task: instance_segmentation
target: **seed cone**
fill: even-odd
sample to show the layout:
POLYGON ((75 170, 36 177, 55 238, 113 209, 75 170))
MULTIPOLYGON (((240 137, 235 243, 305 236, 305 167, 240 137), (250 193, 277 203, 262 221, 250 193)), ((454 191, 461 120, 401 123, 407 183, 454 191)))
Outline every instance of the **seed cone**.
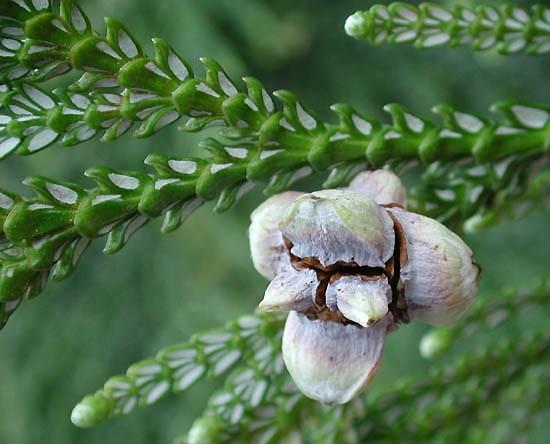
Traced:
POLYGON ((397 177, 388 170, 361 173, 347 189, 327 190, 306 194, 286 193, 270 198, 253 213, 250 235, 252 257, 257 270, 271 280, 260 306, 263 311, 289 311, 283 337, 283 356, 287 369, 298 387, 306 396, 327 404, 340 404, 348 402, 366 387, 379 365, 386 334, 394 330, 396 324, 418 318, 432 324, 445 324, 454 321, 470 304, 477 291, 478 268, 473 261, 471 251, 460 238, 435 220, 404 210, 406 202, 405 190, 397 177))

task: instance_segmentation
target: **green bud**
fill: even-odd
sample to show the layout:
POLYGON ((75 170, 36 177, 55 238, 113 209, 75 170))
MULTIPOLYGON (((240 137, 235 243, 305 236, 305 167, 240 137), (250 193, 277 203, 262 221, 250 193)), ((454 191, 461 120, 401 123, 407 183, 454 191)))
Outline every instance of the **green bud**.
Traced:
POLYGON ((223 421, 214 416, 200 418, 194 422, 188 435, 187 440, 187 444, 216 444, 220 442, 223 431, 223 421))
POLYGON ((482 214, 476 214, 471 217, 464 222, 464 231, 469 234, 474 234, 479 232, 490 227, 496 222, 497 216, 494 211, 488 211, 482 214))
POLYGON ((441 328, 433 329, 422 337, 419 347, 421 356, 427 359, 437 358, 447 352, 453 344, 454 336, 452 329, 441 328))
POLYGON ((348 17, 345 23, 345 30, 348 35, 355 38, 359 39, 364 37, 367 21, 365 17, 367 15, 363 12, 359 11, 348 17))
POLYGON ((100 392, 96 394, 87 396, 79 403, 75 406, 71 414, 71 422, 78 427, 83 428, 87 428, 92 427, 104 421, 110 414, 112 410, 110 401, 100 392))

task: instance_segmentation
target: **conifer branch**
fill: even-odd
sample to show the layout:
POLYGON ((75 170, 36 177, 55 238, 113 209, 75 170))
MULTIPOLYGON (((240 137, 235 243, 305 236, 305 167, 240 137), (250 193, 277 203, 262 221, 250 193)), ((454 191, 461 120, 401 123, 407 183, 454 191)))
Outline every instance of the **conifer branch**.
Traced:
POLYGON ((459 231, 478 232, 506 219, 518 219, 534 208, 550 208, 550 177, 549 160, 547 156, 537 160, 527 157, 510 158, 495 164, 485 164, 481 165, 471 162, 466 162, 456 165, 437 162, 429 166, 423 175, 421 184, 410 191, 410 205, 415 211, 437 219, 459 231))
POLYGON ((419 48, 426 48, 444 45, 456 46, 470 44, 476 50, 485 50, 496 47, 501 54, 509 54, 523 51, 531 55, 540 55, 550 53, 550 8, 542 5, 534 5, 530 13, 524 9, 511 3, 503 5, 499 8, 487 5, 479 5, 474 9, 459 5, 451 8, 431 3, 424 3, 417 7, 406 3, 396 2, 389 5, 374 5, 369 10, 357 12, 348 18, 345 26, 347 34, 357 39, 368 40, 374 44, 391 43, 401 44, 412 43, 419 48))
POLYGON ((270 375, 260 374, 246 366, 238 369, 228 380, 224 389, 215 394, 211 399, 204 415, 195 421, 189 433, 178 438, 175 442, 183 444, 200 444, 246 442, 259 442, 267 444, 303 442, 306 435, 304 421, 308 413, 314 410, 315 403, 301 394, 287 375, 270 375))
MULTIPOLYGON (((197 334, 187 343, 167 347, 159 352, 155 358, 147 359, 133 365, 128 370, 125 375, 115 376, 109 379, 102 388, 94 394, 85 397, 75 408, 72 415, 72 420, 78 427, 92 427, 114 416, 127 415, 138 405, 149 406, 171 393, 181 393, 205 377, 220 377, 225 374, 238 363, 244 360, 254 364, 258 370, 268 373, 282 373, 283 365, 279 350, 283 319, 280 315, 266 314, 256 314, 241 317, 229 323, 222 329, 202 334, 197 334)), ((263 398, 257 388, 252 395, 258 397, 259 403, 263 398)))
POLYGON ((255 152, 255 148, 244 144, 235 152, 214 141, 208 141, 203 144, 211 153, 209 161, 198 158, 177 158, 152 153, 145 162, 156 170, 152 175, 134 171, 121 171, 103 167, 90 168, 86 173, 99 186, 87 190, 75 184, 38 177, 30 177, 24 182, 35 191, 35 197, 28 200, 0 189, 0 325, 4 325, 21 301, 35 297, 41 292, 50 277, 55 280, 65 279, 73 271, 83 253, 94 238, 108 236, 104 252, 110 255, 120 250, 137 230, 153 219, 163 216, 162 232, 167 233, 177 229, 187 217, 205 201, 217 199, 215 211, 225 211, 254 186, 246 180, 247 163, 255 152))
MULTIPOLYGON (((110 378, 102 390, 84 398, 75 409, 72 420, 82 427, 93 426, 113 416, 129 414, 137 405, 150 405, 171 392, 180 392, 207 375, 219 377, 240 362, 247 362, 229 376, 223 389, 214 394, 203 417, 196 421, 189 435, 180 442, 191 443, 257 442, 278 443, 290 437, 315 436, 318 443, 354 442, 360 437, 376 442, 398 437, 404 426, 410 435, 418 438, 453 432, 451 425, 458 421, 480 420, 484 412, 499 410, 510 382, 515 388, 510 395, 518 397, 518 386, 525 386, 524 372, 544 360, 550 348, 550 335, 538 334, 501 341, 499 345, 463 358, 443 369, 433 371, 428 379, 398 385, 380 396, 338 407, 327 408, 303 397, 284 372, 280 352, 280 337, 283 321, 282 317, 263 314, 238 318, 221 330, 195 336, 189 343, 165 348, 153 359, 145 360, 130 367, 126 375, 110 378), (478 388, 469 383, 474 379, 480 383, 478 388), (451 381, 454 389, 448 389, 451 381)), ((547 298, 548 283, 544 282, 534 293, 516 294, 516 306, 528 303, 543 303, 547 298)), ((544 396, 529 396, 520 402, 527 410, 540 404, 544 396)), ((494 310, 515 310, 512 294, 504 303, 490 305, 494 310)), ((472 319, 484 317, 478 307, 472 315, 472 319)))
MULTIPOLYGON (((108 18, 106 38, 100 37, 89 30, 60 38, 58 26, 40 27, 41 39, 72 42, 64 60, 87 73, 73 87, 73 91, 59 90, 53 96, 26 83, 3 93, 4 115, 0 115, 0 159, 13 153, 32 154, 58 141, 70 146, 86 141, 101 131, 104 142, 120 137, 136 123, 140 125, 135 133, 136 137, 147 137, 183 116, 188 119, 183 128, 194 132, 213 125, 222 127, 221 134, 238 144, 243 140, 257 145, 259 151, 246 170, 248 180, 269 182, 268 193, 280 192, 297 179, 315 171, 332 170, 326 187, 341 186, 359 169, 389 165, 396 169, 413 161, 431 165, 428 177, 429 187, 416 190, 418 210, 451 225, 460 226, 463 221, 476 216, 469 226, 482 226, 498 216, 492 209, 499 206, 499 201, 508 204, 515 193, 525 189, 532 162, 547 158, 550 142, 550 110, 549 106, 509 102, 498 104, 493 109, 505 117, 500 121, 465 113, 444 105, 435 107, 434 111, 443 117, 444 125, 435 124, 394 104, 385 107, 393 119, 390 125, 361 115, 347 105, 333 105, 339 124, 324 123, 286 90, 274 93, 283 108, 278 111, 274 100, 256 79, 244 78, 248 90, 239 89, 218 63, 209 59, 202 60, 207 73, 203 77, 195 75, 188 64, 163 40, 155 39, 155 57, 148 57, 125 28, 115 20, 108 18), (125 88, 82 95, 78 91, 119 86, 125 88), (458 161, 464 162, 457 171, 455 166, 458 161)), ((80 10, 67 15, 74 2, 63 1, 61 15, 46 19, 42 10, 36 12, 40 18, 32 17, 32 24, 65 19, 84 13, 80 10)))
POLYGON ((528 369, 541 363, 548 364, 548 353, 550 349, 550 336, 547 332, 541 333, 530 332, 519 337, 508 337, 500 341, 495 347, 488 347, 470 356, 461 357, 456 363, 432 374, 429 380, 412 382, 383 397, 369 401, 365 409, 366 417, 357 416, 355 426, 361 441, 368 437, 370 442, 382 441, 405 435, 415 439, 429 439, 453 424, 465 428, 472 422, 476 421, 482 410, 498 401, 499 396, 513 381, 521 381, 528 369), (375 412, 369 419, 369 412, 375 412))
POLYGON ((23 79, 29 82, 41 82, 66 73, 71 70, 70 51, 78 42, 94 35, 89 19, 77 4, 75 0, 63 0, 59 2, 52 0, 4 0, 0 5, 0 84, 17 81, 23 79), (59 12, 55 12, 55 3, 59 3, 59 12))
MULTIPOLYGON (((254 143, 243 141, 236 145, 221 143, 209 138, 201 145, 211 153, 210 160, 195 158, 174 158, 158 154, 150 155, 145 162, 157 171, 153 174, 133 171, 117 171, 102 167, 90 168, 85 174, 99 184, 97 188, 87 190, 75 184, 38 177, 29 178, 25 182, 37 195, 29 200, 0 189, 0 325, 4 325, 22 300, 30 299, 41 293, 49 278, 60 280, 71 274, 92 239, 107 235, 105 254, 113 254, 122 248, 136 231, 152 219, 164 216, 163 232, 170 232, 179 227, 186 217, 204 202, 217 199, 215 212, 225 211, 236 203, 241 196, 255 185, 255 168, 260 164, 267 168, 271 167, 267 159, 263 159, 254 143)), ((479 189, 477 205, 470 205, 475 201, 470 195, 434 187, 434 193, 430 195, 413 194, 413 206, 421 212, 438 212, 437 216, 445 222, 453 221, 461 223, 480 209, 490 209, 491 201, 505 200, 507 190, 513 190, 521 184, 527 172, 515 165, 493 189, 485 190, 483 183, 477 185, 479 189), (452 200, 446 197, 452 192, 452 200)), ((304 168, 313 169, 300 163, 298 170, 274 175, 266 189, 268 193, 281 192, 301 176, 304 168)), ((334 168, 325 185, 333 187, 343 184, 356 163, 347 164, 346 174, 335 180, 334 168)), ((465 182, 470 189, 475 182, 465 182)), ((532 164, 526 161, 525 169, 532 164)))
POLYGON ((140 138, 149 137, 181 117, 170 107, 162 106, 158 103, 167 103, 157 100, 146 100, 146 94, 128 96, 115 90, 102 93, 82 94, 63 89, 56 89, 52 95, 28 83, 24 83, 8 89, 7 85, 0 86, 0 160, 14 153, 29 155, 36 153, 56 143, 60 143, 65 146, 74 146, 90 140, 98 134, 102 134, 101 142, 109 142, 122 136, 137 122, 139 126, 134 132, 134 136, 140 138))
MULTIPOLYGON (((537 182, 534 195, 526 191, 532 181, 532 173, 543 170, 541 177, 549 177, 544 169, 548 161, 550 117, 547 106, 537 107, 511 103, 501 104, 495 107, 506 116, 506 122, 498 123, 441 106, 434 109, 445 117, 445 124, 439 128, 395 105, 387 105, 393 121, 390 126, 361 116, 345 105, 335 106, 340 118, 340 125, 319 124, 319 131, 312 133, 301 126, 299 111, 306 112, 295 98, 292 105, 283 105, 284 118, 276 113, 266 120, 256 134, 253 130, 247 138, 244 129, 236 129, 243 133, 227 146, 236 153, 241 151, 242 145, 253 144, 260 148, 246 169, 249 180, 269 182, 268 193, 274 193, 287 188, 292 182, 315 171, 332 170, 325 187, 342 186, 360 169, 388 164, 397 170, 413 161, 428 164, 424 187, 413 190, 413 205, 416 210, 451 225, 459 226, 474 215, 469 227, 484 226, 499 218, 499 207, 509 208, 512 200, 523 197, 530 201, 542 200, 547 196, 548 180, 537 182), (271 119, 278 115, 274 130, 271 119), (450 161, 463 159, 459 163, 450 161)), ((16 151, 22 154, 32 154, 60 140, 66 145, 73 145, 89 139, 99 132, 103 132, 103 140, 108 141, 123 135, 134 124, 129 115, 144 117, 136 133, 139 138, 149 136, 180 117, 172 107, 164 108, 142 94, 97 93, 90 99, 84 95, 58 90, 59 101, 28 83, 4 93, 5 114, 0 115, 0 159, 16 151)), ((229 128, 228 118, 221 116, 216 122, 226 126, 225 133, 236 128, 229 128)), ((262 100, 269 98, 260 86, 262 100)))
POLYGON ((471 427, 457 427, 455 434, 456 439, 465 442, 476 444, 510 444, 528 442, 529 435, 533 425, 550 407, 548 400, 550 393, 550 386, 546 383, 550 378, 550 369, 546 366, 538 366, 527 370, 525 376, 519 380, 512 383, 502 391, 496 403, 480 411, 476 420, 476 424, 471 427))
MULTIPOLYGON (((162 39, 154 39, 155 57, 145 55, 138 43, 120 23, 113 19, 107 19, 107 37, 78 35, 65 60, 75 68, 86 71, 85 76, 71 89, 81 92, 108 86, 125 88, 121 94, 101 94, 81 107, 74 103, 69 92, 59 91, 65 101, 51 97, 44 100, 48 106, 36 110, 36 101, 25 107, 20 102, 45 94, 28 86, 27 98, 20 91, 6 96, 4 107, 10 110, 19 124, 12 123, 8 116, 2 117, 4 139, 0 139, 0 151, 7 155, 18 147, 14 140, 4 146, 8 137, 25 144, 20 122, 39 116, 43 118, 32 125, 42 131, 52 119, 56 123, 50 130, 64 137, 79 122, 86 121, 86 134, 107 129, 106 140, 112 140, 125 132, 135 122, 143 123, 137 136, 146 136, 183 116, 190 118, 184 125, 185 130, 196 131, 212 125, 223 127, 222 136, 235 139, 254 138, 258 143, 263 160, 269 159, 270 169, 260 164, 255 168, 254 179, 269 180, 274 174, 309 163, 318 171, 342 162, 366 162, 377 167, 395 161, 419 160, 426 163, 464 159, 474 159, 479 162, 496 162, 515 154, 542 154, 548 151, 550 108, 546 105, 507 102, 496 105, 493 109, 505 116, 502 122, 458 111, 448 106, 437 106, 433 110, 444 118, 444 125, 440 126, 409 112, 400 105, 388 105, 385 109, 392 116, 392 123, 388 125, 359 114, 349 106, 339 104, 332 107, 340 119, 338 124, 325 124, 286 90, 274 93, 283 109, 278 111, 272 98, 260 82, 250 77, 245 77, 246 91, 239 89, 219 64, 211 59, 201 59, 206 71, 205 77, 196 76, 188 64, 162 39), (53 115, 64 114, 64 107, 72 111, 55 119, 53 115), (84 107, 92 110, 90 115, 83 115, 84 107)), ((40 27, 40 37, 45 40, 71 40, 67 37, 56 37, 60 29, 50 25, 40 27)), ((65 138, 66 144, 75 144, 87 138, 72 135, 65 138)), ((36 152, 47 145, 35 142, 33 152, 23 145, 22 153, 36 152)))
MULTIPOLYGON (((432 439, 455 431, 454 425, 463 430, 479 419, 483 410, 497 406, 501 396, 512 383, 525 384, 527 369, 546 362, 550 348, 550 334, 539 333, 501 340, 497 345, 459 359, 454 363, 431 372, 429 377, 418 381, 400 382, 381 395, 355 401, 347 405, 328 408, 302 397, 290 385, 283 389, 286 378, 279 382, 278 390, 265 397, 263 403, 253 406, 247 400, 230 395, 228 388, 214 396, 204 416, 197 420, 188 435, 180 438, 179 442, 189 444, 218 444, 238 442, 264 442, 268 444, 283 442, 285 438, 293 437, 304 442, 309 438, 320 444, 367 442, 399 442, 405 438, 413 442, 421 438, 432 439), (234 423, 230 415, 218 414, 219 409, 223 411, 226 402, 228 412, 234 413, 235 405, 240 406, 234 423)), ((541 401, 531 397, 524 402, 525 406, 541 401)))

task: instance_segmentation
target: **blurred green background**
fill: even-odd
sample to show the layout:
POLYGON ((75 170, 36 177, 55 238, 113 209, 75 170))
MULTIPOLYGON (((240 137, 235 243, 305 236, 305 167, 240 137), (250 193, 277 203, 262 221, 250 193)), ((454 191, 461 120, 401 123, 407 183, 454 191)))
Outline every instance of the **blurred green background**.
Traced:
MULTIPOLYGON (((213 216, 210 205, 196 212, 176 234, 160 236, 158 223, 143 228, 121 252, 111 257, 101 255, 102 240, 95 241, 75 273, 63 283, 51 283, 39 298, 23 305, 0 336, 0 443, 85 443, 168 443, 187 428, 205 406, 208 395, 220 381, 204 381, 186 393, 91 430, 78 430, 68 421, 72 407, 82 396, 99 388, 109 376, 124 372, 130 364, 155 353, 162 346, 183 341, 195 332, 220 326, 241 313, 253 311, 267 283, 254 271, 248 254, 247 229, 250 211, 264 199, 260 191, 254 191, 228 213, 213 216)), ((386 46, 374 48, 346 37, 342 25, 349 14, 373 3, 362 0, 156 0, 89 0, 81 2, 98 30, 102 30, 102 16, 113 16, 123 21, 144 44, 156 35, 165 38, 199 70, 198 58, 205 55, 218 59, 235 80, 246 74, 260 78, 270 90, 290 89, 328 120, 330 103, 347 102, 370 115, 387 119, 381 110, 384 103, 399 102, 420 113, 428 114, 431 106, 445 101, 470 111, 486 113, 490 104, 505 97, 550 102, 548 83, 550 60, 519 55, 505 58, 492 53, 474 53, 466 49, 437 49, 418 51, 411 47, 386 46)), ((157 151, 173 154, 188 154, 200 139, 170 128, 148 140, 136 140, 128 136, 108 146, 94 141, 75 149, 55 147, 29 158, 12 158, 0 164, 0 187, 24 192, 20 181, 31 174, 88 183, 81 173, 91 165, 106 165, 117 168, 144 169, 142 163, 148 152, 157 151)), ((533 213, 518 222, 509 222, 467 239, 483 267, 481 286, 483 295, 497 296, 501 287, 529 284, 548 273, 548 226, 545 214, 533 213)), ((372 390, 382 390, 401 376, 423 375, 431 364, 418 355, 418 340, 428 327, 414 323, 389 338, 384 363, 372 390)), ((462 351, 482 346, 489 337, 498 337, 498 330, 464 340, 462 351)), ((540 422, 534 427, 530 443, 546 442, 550 429, 540 422)), ((533 314, 514 324, 507 323, 505 328, 521 330, 535 319, 533 314)), ((315 180, 300 186, 309 189, 320 182, 315 180)), ((439 363, 453 358, 445 355, 439 363)))

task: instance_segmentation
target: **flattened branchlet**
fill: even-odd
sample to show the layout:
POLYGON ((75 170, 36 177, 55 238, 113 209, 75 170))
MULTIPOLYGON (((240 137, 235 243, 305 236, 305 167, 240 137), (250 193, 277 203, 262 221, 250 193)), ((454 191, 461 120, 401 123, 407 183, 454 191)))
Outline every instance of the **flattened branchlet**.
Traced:
POLYGON ((361 173, 348 188, 321 191, 308 194, 287 192, 270 198, 253 213, 250 229, 251 252, 256 269, 271 281, 260 304, 261 311, 289 311, 282 342, 283 357, 288 370, 298 387, 306 396, 328 404, 340 404, 348 402, 365 388, 380 365, 386 335, 401 325, 417 318, 431 324, 451 324, 466 310, 476 295, 479 270, 473 259, 471 250, 457 235, 435 220, 407 211, 405 188, 392 172, 381 170, 361 173))

